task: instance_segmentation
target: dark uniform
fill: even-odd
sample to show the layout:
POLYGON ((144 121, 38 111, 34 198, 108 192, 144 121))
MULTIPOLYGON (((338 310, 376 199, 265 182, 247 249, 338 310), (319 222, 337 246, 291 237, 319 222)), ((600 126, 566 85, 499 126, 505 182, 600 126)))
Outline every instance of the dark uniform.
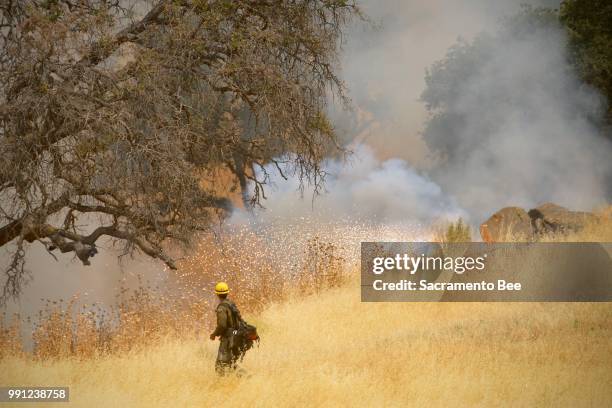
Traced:
MULTIPOLYGON (((231 369, 235 368, 235 364, 238 356, 235 350, 233 350, 230 340, 231 331, 237 328, 239 323, 232 313, 231 304, 235 309, 235 304, 227 299, 223 299, 218 305, 216 309, 217 321, 217 325, 215 330, 212 335, 216 336, 220 336, 220 342, 215 367, 216 371, 220 374, 223 375, 228 368, 231 369)), ((239 312, 237 318, 240 319, 239 312)))

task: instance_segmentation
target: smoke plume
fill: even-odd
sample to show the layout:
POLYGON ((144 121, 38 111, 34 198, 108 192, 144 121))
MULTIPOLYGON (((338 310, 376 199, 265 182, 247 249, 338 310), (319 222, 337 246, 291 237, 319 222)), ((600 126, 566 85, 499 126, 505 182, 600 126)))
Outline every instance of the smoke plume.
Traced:
MULTIPOLYGON (((311 186, 306 185, 302 192, 298 178, 274 180, 268 200, 264 203, 265 209, 256 211, 256 216, 265 222, 266 218, 281 219, 290 219, 306 215, 323 222, 332 222, 342 218, 373 223, 386 223, 391 224, 407 222, 424 225, 443 218, 454 218, 464 215, 454 201, 444 194, 438 185, 419 173, 405 161, 400 159, 379 160, 375 156, 371 148, 362 144, 354 147, 353 156, 348 162, 330 159, 323 163, 323 168, 329 175, 325 181, 326 192, 316 197, 311 186)), ((267 172, 273 174, 275 169, 271 165, 267 172)))
POLYGON ((598 93, 582 84, 568 64, 565 33, 560 27, 516 19, 507 22, 503 29, 492 35, 481 35, 473 43, 460 44, 450 50, 444 64, 433 67, 428 78, 429 85, 423 95, 423 100, 430 105, 434 115, 425 128, 423 136, 432 154, 437 155, 437 165, 431 172, 431 176, 468 211, 478 220, 504 206, 515 205, 531 208, 542 202, 551 201, 571 208, 587 210, 606 203, 612 165, 609 159, 612 147, 608 140, 598 133, 597 120, 603 116, 603 101, 598 93))
MULTIPOLYGON (((358 149, 353 164, 343 169, 336 163, 327 163, 333 176, 325 197, 298 203, 286 193, 297 185, 293 180, 283 186, 280 177, 275 183, 281 191, 265 204, 270 214, 296 216, 315 213, 322 219, 356 213, 376 219, 432 220, 443 214, 467 214, 470 223, 478 224, 501 207, 516 205, 530 208, 547 201, 577 209, 589 210, 610 200, 609 187, 611 145, 597 132, 596 123, 602 112, 603 102, 597 92, 585 86, 570 69, 563 29, 553 24, 534 25, 526 33, 515 26, 519 23, 507 18, 520 12, 521 1, 474 1, 461 2, 365 1, 362 6, 376 27, 357 24, 349 34, 342 63, 343 72, 355 109, 349 112, 332 111, 336 124, 346 142, 366 146, 358 149), (357 194, 362 185, 370 194, 357 194), (431 67, 429 80, 426 85, 426 70, 431 67)), ((558 7, 559 1, 532 1, 532 6, 558 7)))

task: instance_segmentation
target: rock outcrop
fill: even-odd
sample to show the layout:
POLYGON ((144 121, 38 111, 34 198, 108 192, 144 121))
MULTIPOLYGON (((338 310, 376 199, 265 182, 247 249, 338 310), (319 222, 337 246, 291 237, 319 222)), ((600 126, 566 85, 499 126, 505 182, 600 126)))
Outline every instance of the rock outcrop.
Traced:
POLYGON ((564 234, 581 231, 589 223, 597 222, 597 216, 589 212, 572 211, 552 203, 547 203, 528 211, 518 207, 507 207, 497 212, 480 226, 481 238, 486 242, 500 242, 513 240, 528 241, 533 241, 545 235, 554 234, 564 234))
POLYGON ((531 220, 528 214, 524 209, 517 207, 505 207, 494 214, 486 221, 480 225, 480 233, 484 242, 492 242, 505 241, 512 237, 532 237, 533 231, 531 224, 531 220))

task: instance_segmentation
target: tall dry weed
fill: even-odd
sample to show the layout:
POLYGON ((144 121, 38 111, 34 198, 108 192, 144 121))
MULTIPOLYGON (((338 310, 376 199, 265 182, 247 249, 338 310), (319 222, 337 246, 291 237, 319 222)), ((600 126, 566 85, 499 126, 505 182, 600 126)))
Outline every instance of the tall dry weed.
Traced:
POLYGON ((23 348, 20 333, 22 322, 20 315, 16 314, 13 315, 9 318, 4 312, 0 321, 0 359, 11 356, 19 356, 23 355, 23 348))
MULTIPOLYGON (((216 299, 211 289, 216 281, 223 280, 231 284, 231 296, 244 314, 258 313, 272 302, 278 302, 289 296, 302 296, 316 293, 327 288, 340 286, 344 280, 344 260, 340 255, 338 246, 316 237, 308 241, 295 268, 279 267, 274 258, 267 256, 266 243, 257 234, 246 232, 240 236, 228 236, 221 244, 212 236, 202 240, 193 255, 183 259, 179 273, 172 276, 172 288, 161 288, 148 285, 141 280, 136 288, 121 287, 114 305, 109 307, 97 304, 79 304, 78 295, 68 300, 49 300, 34 321, 32 334, 33 346, 31 356, 39 360, 69 358, 86 359, 104 355, 124 353, 159 343, 163 338, 189 339, 206 337, 215 324, 214 310, 216 299)), ((19 332, 22 320, 16 316, 10 325, 0 326, 0 356, 14 354, 23 347, 19 332)))

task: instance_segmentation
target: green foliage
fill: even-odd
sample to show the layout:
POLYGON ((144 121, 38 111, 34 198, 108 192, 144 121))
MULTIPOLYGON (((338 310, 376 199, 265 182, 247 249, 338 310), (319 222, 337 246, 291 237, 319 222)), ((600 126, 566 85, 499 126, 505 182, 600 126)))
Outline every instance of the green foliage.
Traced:
MULTIPOLYGON (((607 97, 608 101, 612 100, 612 3, 608 0, 567 0, 562 3, 560 10, 560 19, 568 31, 572 61, 582 78, 588 83, 596 87, 607 97)), ((608 118, 612 121, 612 105, 608 109, 608 118)))
POLYGON ((471 230, 469 225, 465 224, 462 218, 459 218, 455 224, 451 222, 446 231, 444 241, 448 243, 459 242, 472 242, 471 234, 471 230))

